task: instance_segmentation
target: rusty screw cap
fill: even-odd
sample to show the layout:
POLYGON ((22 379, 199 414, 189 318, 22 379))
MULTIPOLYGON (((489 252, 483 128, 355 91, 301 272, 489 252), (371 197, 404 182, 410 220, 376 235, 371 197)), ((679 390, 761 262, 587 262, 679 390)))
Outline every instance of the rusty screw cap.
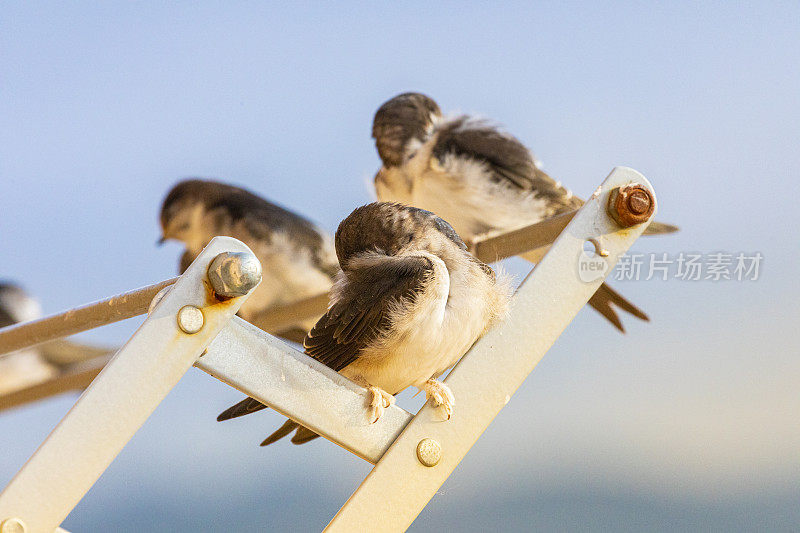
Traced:
POLYGON ((633 183, 613 190, 609 197, 608 210, 613 219, 623 227, 628 227, 645 222, 652 216, 655 208, 655 203, 651 192, 642 185, 633 183))

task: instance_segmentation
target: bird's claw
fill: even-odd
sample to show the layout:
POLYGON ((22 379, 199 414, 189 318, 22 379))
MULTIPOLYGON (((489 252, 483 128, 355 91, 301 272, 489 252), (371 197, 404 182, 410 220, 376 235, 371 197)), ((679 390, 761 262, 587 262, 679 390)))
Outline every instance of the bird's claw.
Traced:
POLYGON ((382 389, 374 386, 370 386, 367 391, 371 394, 370 407, 372 418, 372 425, 380 419, 383 414, 385 409, 395 404, 395 397, 382 389))
POLYGON ((425 391, 427 400, 432 402, 432 405, 436 407, 441 407, 444 411, 448 421, 451 417, 453 412, 453 407, 455 403, 455 399, 451 390, 444 384, 434 379, 428 379, 421 389, 425 391))

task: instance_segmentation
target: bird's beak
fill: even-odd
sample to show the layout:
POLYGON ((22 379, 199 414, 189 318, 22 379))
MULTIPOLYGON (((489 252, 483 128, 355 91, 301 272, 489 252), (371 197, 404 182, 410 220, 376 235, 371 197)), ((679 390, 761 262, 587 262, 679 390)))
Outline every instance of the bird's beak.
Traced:
POLYGON ((157 246, 161 246, 166 242, 167 238, 165 236, 161 236, 156 242, 157 246))

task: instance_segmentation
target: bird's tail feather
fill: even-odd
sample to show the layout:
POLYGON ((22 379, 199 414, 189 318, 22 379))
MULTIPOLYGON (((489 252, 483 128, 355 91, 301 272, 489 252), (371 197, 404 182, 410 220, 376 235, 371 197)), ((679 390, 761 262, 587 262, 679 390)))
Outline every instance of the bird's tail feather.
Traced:
POLYGON ((285 423, 277 430, 265 439, 261 444, 261 446, 266 446, 275 442, 286 436, 294 430, 299 427, 299 424, 295 422, 288 418, 285 423))
POLYGON ((296 445, 303 444, 318 437, 319 435, 305 427, 300 425, 288 418, 285 423, 261 443, 261 446, 267 446, 281 439, 289 434, 296 429, 296 434, 292 437, 291 442, 296 445))
POLYGON ((227 409, 218 415, 217 421, 223 421, 242 416, 248 414, 256 412, 267 407, 267 406, 252 398, 248 397, 227 409))
POLYGON ((588 302, 591 306, 613 324, 620 332, 624 333, 625 329, 614 307, 614 305, 638 318, 645 321, 649 321, 649 317, 640 309, 614 290, 608 284, 603 283, 588 302))
MULTIPOLYGON (((281 439, 289 434, 296 429, 297 430, 291 441, 294 444, 303 444, 318 437, 319 435, 288 418, 282 426, 263 441, 260 446, 266 446, 281 439)), ((240 402, 222 412, 217 418, 218 422, 231 419, 258 411, 268 407, 253 398, 248 397, 240 402)))
POLYGON ((299 426, 295 434, 291 440, 292 443, 298 445, 303 444, 320 436, 304 426, 299 426))
POLYGON ((644 230, 644 235, 653 235, 666 234, 673 233, 679 231, 679 227, 670 224, 654 221, 644 230))

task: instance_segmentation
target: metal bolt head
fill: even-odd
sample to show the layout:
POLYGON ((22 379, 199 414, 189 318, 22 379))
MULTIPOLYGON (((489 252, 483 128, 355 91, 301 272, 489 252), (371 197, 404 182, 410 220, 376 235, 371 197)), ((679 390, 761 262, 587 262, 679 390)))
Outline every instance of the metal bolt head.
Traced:
POLYGON ((639 184, 633 183, 616 189, 612 191, 609 197, 608 211, 612 218, 623 227, 628 227, 645 222, 650 219, 655 209, 655 201, 651 192, 646 188, 639 184))
POLYGON ((651 200, 645 191, 640 189, 634 189, 627 195, 626 204, 630 212, 636 215, 642 215, 648 212, 652 208, 652 204, 651 200))
POLYGON ((207 275, 216 295, 223 298, 231 298, 245 295, 261 281, 262 273, 260 262, 252 253, 238 252, 223 252, 215 257, 209 265, 207 275))
POLYGON ((201 309, 191 305, 186 305, 179 310, 177 316, 178 324, 181 330, 188 334, 193 334, 199 332, 202 328, 204 324, 204 316, 201 309))
POLYGON ((442 448, 439 442, 431 438, 424 438, 418 443, 417 450, 417 457, 421 464, 428 467, 436 466, 440 461, 442 454, 442 448))
POLYGON ((25 523, 21 519, 17 518, 9 518, 0 522, 0 533, 26 533, 27 529, 25 523))

